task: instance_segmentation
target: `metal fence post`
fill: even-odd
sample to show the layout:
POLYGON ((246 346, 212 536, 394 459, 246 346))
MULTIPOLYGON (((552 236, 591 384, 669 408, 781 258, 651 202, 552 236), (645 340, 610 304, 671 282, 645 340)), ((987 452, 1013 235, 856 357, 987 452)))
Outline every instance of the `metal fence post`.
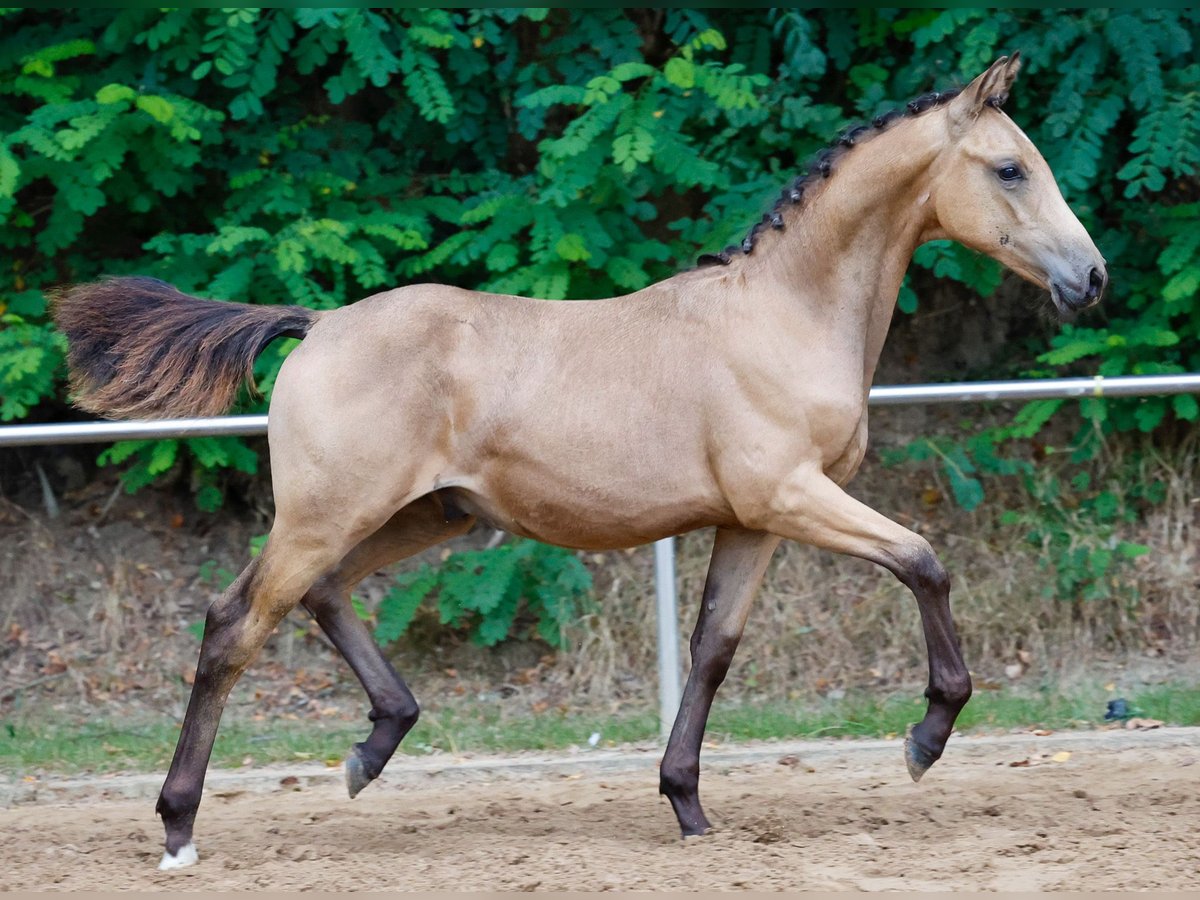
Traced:
POLYGON ((679 655, 679 638, 675 572, 675 538, 667 537, 654 543, 657 624, 658 664, 660 711, 660 736, 664 742, 668 739, 679 707, 681 692, 680 687, 681 677, 679 655))

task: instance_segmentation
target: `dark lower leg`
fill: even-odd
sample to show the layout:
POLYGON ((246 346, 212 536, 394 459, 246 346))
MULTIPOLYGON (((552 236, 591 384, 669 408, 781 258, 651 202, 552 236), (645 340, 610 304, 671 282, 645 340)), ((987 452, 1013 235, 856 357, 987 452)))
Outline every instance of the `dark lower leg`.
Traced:
POLYGON ((257 561, 247 568, 223 596, 209 610, 192 692, 172 763, 159 796, 156 811, 162 818, 166 834, 166 852, 176 858, 181 849, 191 843, 193 824, 200 801, 207 767, 226 699, 241 673, 258 649, 246 628, 250 586, 257 568, 257 561))
POLYGON ((753 596, 779 540, 776 536, 721 528, 717 534, 698 621, 691 639, 692 666, 660 770, 660 792, 669 798, 684 836, 702 835, 711 827, 698 798, 699 756, 706 723, 716 691, 724 679, 739 642, 753 596))
POLYGON ((369 715, 374 727, 366 741, 354 744, 346 761, 347 787, 352 798, 380 774, 403 738, 417 722, 419 707, 409 688, 385 658, 362 622, 353 611, 345 593, 336 590, 316 588, 302 601, 358 677, 372 705, 369 715))
POLYGON ((953 729, 956 718, 971 696, 971 679, 962 657, 949 603, 949 579, 941 565, 931 554, 923 558, 902 578, 917 597, 928 654, 930 675, 929 684, 925 693, 928 700, 927 710, 923 720, 912 728, 905 746, 906 760, 911 777, 917 782, 929 767, 940 758, 953 729))
POLYGON ((660 793, 669 798, 684 837, 704 834, 711 827, 698 798, 699 758, 705 726, 717 688, 723 681, 736 650, 737 640, 704 640, 704 610, 695 630, 702 638, 692 649, 692 667, 660 770, 660 793))
POLYGON ((372 705, 369 716, 374 728, 366 741, 353 745, 346 761, 347 785, 351 798, 379 775, 399 744, 417 721, 419 710, 412 693, 381 652, 363 622, 354 613, 349 601, 349 592, 366 574, 469 530, 475 519, 448 511, 441 499, 433 495, 420 498, 397 512, 384 526, 361 542, 331 572, 311 589, 302 601, 358 677, 372 705))

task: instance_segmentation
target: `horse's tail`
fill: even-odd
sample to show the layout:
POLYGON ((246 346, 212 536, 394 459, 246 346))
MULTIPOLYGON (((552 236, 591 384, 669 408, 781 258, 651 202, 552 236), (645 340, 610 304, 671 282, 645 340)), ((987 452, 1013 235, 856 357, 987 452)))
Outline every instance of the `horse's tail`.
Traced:
POLYGON ((249 305, 208 300, 184 294, 165 282, 147 277, 111 277, 98 282, 70 287, 51 298, 55 321, 68 340, 68 365, 75 404, 91 412, 115 418, 158 418, 220 415, 232 406, 243 383, 251 380, 254 360, 272 339, 282 336, 304 338, 321 313, 298 306, 249 305))

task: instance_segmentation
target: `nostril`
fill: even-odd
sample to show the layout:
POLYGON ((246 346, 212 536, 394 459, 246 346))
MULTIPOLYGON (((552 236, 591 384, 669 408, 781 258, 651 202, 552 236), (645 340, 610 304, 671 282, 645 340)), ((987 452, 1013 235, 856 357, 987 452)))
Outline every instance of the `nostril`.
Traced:
POLYGON ((1105 286, 1106 280, 1105 275, 1094 267, 1090 270, 1089 281, 1088 298, 1098 298, 1101 294, 1105 286))

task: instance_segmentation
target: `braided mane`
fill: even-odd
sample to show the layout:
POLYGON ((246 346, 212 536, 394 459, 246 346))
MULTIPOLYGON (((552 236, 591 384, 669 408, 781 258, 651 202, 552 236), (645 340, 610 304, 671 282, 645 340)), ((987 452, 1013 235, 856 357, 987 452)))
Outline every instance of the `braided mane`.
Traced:
MULTIPOLYGON (((819 180, 828 179, 833 173, 836 161, 857 144, 887 129, 898 120, 919 115, 927 111, 944 105, 959 95, 961 89, 956 88, 942 92, 931 92, 920 95, 901 107, 889 110, 873 118, 870 124, 859 125, 846 130, 832 146, 820 152, 814 159, 810 170, 802 173, 786 186, 771 208, 738 245, 730 245, 720 252, 700 255, 697 266, 727 265, 739 254, 748 255, 753 252, 759 234, 767 228, 781 230, 785 227, 783 209, 803 204, 806 190, 819 180)), ((987 104, 999 110, 1007 98, 1007 94, 988 97, 987 104)))

